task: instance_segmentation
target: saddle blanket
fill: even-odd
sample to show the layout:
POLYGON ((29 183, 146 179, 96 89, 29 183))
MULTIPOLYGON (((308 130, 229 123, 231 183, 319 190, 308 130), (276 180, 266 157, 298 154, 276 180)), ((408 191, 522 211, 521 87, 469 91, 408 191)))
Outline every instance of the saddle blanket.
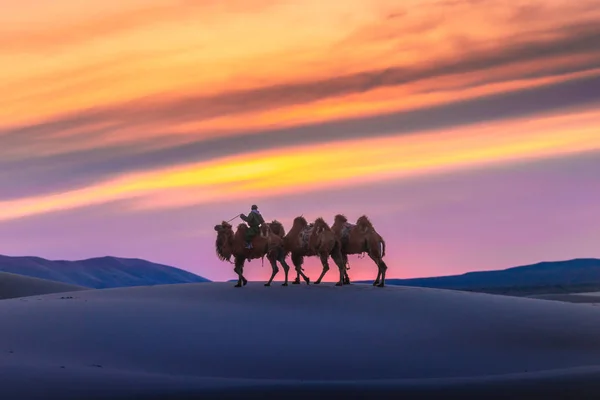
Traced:
POLYGON ((309 241, 314 229, 314 224, 312 223, 308 225, 301 231, 300 235, 302 248, 307 249, 308 249, 309 241))

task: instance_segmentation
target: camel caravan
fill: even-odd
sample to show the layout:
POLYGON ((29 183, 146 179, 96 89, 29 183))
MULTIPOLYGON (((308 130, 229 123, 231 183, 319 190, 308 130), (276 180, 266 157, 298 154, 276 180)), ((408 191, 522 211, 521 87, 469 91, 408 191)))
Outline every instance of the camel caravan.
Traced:
POLYGON ((306 276, 302 267, 305 257, 319 257, 323 268, 319 278, 312 284, 319 284, 329 270, 329 257, 333 260, 339 271, 339 279, 335 286, 350 285, 350 279, 347 272, 349 255, 367 254, 377 266, 378 273, 373 285, 384 288, 387 266, 383 259, 385 255, 385 241, 377 232, 366 215, 361 216, 354 224, 350 223, 344 215, 339 214, 335 216, 333 225, 329 226, 323 218, 318 218, 310 224, 303 216, 296 217, 290 230, 286 233, 284 227, 279 221, 265 222, 256 205, 253 205, 249 216, 240 213, 239 217, 246 222, 238 225, 235 233, 229 220, 213 227, 217 234, 215 246, 217 255, 220 260, 234 264, 234 271, 238 276, 236 287, 245 286, 248 281, 243 275, 245 261, 268 258, 273 272, 265 286, 269 286, 279 271, 278 261, 284 272, 284 286, 288 286, 290 268, 286 261, 287 256, 290 256, 297 276, 291 284, 301 284, 301 278, 310 285, 310 278, 306 276))

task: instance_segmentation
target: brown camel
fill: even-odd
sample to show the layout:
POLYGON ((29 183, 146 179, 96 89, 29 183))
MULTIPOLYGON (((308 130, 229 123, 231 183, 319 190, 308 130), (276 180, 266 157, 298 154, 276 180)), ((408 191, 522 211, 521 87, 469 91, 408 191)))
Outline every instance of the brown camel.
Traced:
MULTIPOLYGON (((273 233, 283 238, 284 247, 285 251, 285 258, 289 254, 291 250, 290 241, 286 239, 286 235, 285 230, 282 224, 277 221, 275 221, 271 224, 270 228, 273 233)), ((300 278, 299 280, 300 274, 308 285, 310 283, 310 278, 303 273, 303 270, 300 266, 299 270, 296 266, 297 276, 296 280, 291 283, 294 284, 300 284, 300 278)), ((294 260, 294 257, 291 258, 294 260)))
POLYGON ((323 218, 317 218, 314 223, 309 224, 303 216, 294 218, 293 225, 288 234, 284 236, 284 244, 286 251, 291 253, 291 258, 296 270, 297 276, 292 284, 300 284, 300 276, 302 276, 308 285, 310 280, 303 272, 302 265, 305 257, 316 256, 320 258, 323 268, 321 275, 314 283, 319 284, 329 269, 330 269, 328 259, 330 256, 339 268, 340 278, 336 286, 340 286, 344 284, 345 264, 342 257, 340 242, 336 238, 331 229, 323 218))
POLYGON ((367 216, 363 215, 357 219, 356 224, 351 224, 344 215, 339 214, 335 216, 332 230, 341 243, 341 251, 344 265, 348 264, 348 255, 366 253, 374 261, 378 268, 377 278, 372 285, 384 288, 387 266, 383 259, 385 255, 385 241, 377 232, 370 221, 367 216))
POLYGON ((215 242, 217 256, 220 260, 231 262, 231 258, 234 257, 234 271, 238 276, 238 281, 235 287, 240 287, 247 284, 247 280, 243 275, 243 269, 246 260, 258 259, 266 256, 272 267, 272 274, 265 286, 270 286, 275 276, 279 271, 276 261, 279 261, 284 270, 285 278, 285 282, 281 285, 288 286, 288 275, 290 268, 285 259, 286 253, 283 244, 283 239, 271 231, 272 224, 279 229, 280 223, 276 221, 262 225, 260 229, 260 234, 255 236, 252 240, 252 249, 245 248, 245 234, 248 227, 246 224, 239 224, 235 233, 234 233, 231 225, 227 222, 223 221, 220 225, 216 225, 214 228, 217 233, 216 244, 215 242))

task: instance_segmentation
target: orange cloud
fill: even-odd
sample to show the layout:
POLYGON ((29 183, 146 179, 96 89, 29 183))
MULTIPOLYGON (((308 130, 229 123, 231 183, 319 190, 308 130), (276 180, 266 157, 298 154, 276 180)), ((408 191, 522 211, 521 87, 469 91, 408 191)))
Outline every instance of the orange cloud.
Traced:
MULTIPOLYGON (((350 95, 287 107, 242 113, 232 116, 218 117, 205 120, 187 122, 183 121, 170 126, 169 135, 180 135, 187 140, 196 140, 200 138, 222 137, 226 135, 240 135, 240 132, 245 132, 249 135, 258 134, 266 127, 290 127, 300 124, 307 124, 347 118, 369 117, 387 113, 413 110, 477 98, 489 95, 505 93, 512 91, 538 87, 581 77, 596 76, 600 74, 600 68, 589 71, 555 76, 526 79, 503 79, 499 77, 498 82, 482 83, 477 82, 481 77, 477 74, 458 77, 438 78, 396 87, 383 88, 364 93, 350 95)), ((490 71, 488 79, 494 78, 494 71, 490 71)))
MULTIPOLYGON (((132 168, 156 168, 158 163, 149 162, 155 151, 186 143, 199 145, 227 137, 268 134, 274 129, 300 127, 305 133, 307 124, 324 123, 410 111, 421 112, 427 108, 535 88, 597 75, 600 64, 600 27, 589 22, 599 16, 592 0, 577 2, 536 0, 512 5, 502 1, 437 1, 349 0, 345 2, 234 1, 108 0, 84 7, 73 0, 58 0, 51 6, 42 5, 31 11, 22 3, 11 3, 0 19, 0 89, 4 94, 0 100, 0 152, 3 162, 68 154, 64 166, 88 150, 110 159, 113 148, 144 160, 126 165, 132 168)), ((104 179, 116 172, 97 161, 89 168, 104 179)), ((146 187, 114 197, 146 196, 146 187)), ((171 162, 183 163, 206 158, 204 154, 181 161, 166 157, 171 162)), ((589 101, 581 95, 574 107, 589 101)), ((111 183, 105 193, 117 187, 111 183)), ((84 168, 85 162, 73 163, 84 168)))
POLYGON ((215 17, 223 18, 232 13, 260 11, 271 5, 275 4, 276 0, 223 0, 219 1, 209 0, 188 0, 173 2, 151 0, 144 6, 131 7, 127 1, 123 2, 119 10, 85 16, 81 19, 65 24, 61 21, 46 21, 42 29, 26 29, 0 30, 0 49, 4 52, 24 52, 44 50, 50 48, 81 44, 99 38, 104 38, 132 30, 177 21, 181 22, 189 19, 205 23, 215 17))
MULTIPOLYGON (((532 49, 532 53, 576 49, 565 55, 572 57, 581 42, 589 44, 579 52, 594 51, 591 44, 598 36, 572 37, 571 42, 565 42, 565 25, 583 26, 599 15, 591 6, 596 2, 533 1, 525 7, 498 1, 438 2, 406 1, 400 9, 397 2, 353 0, 325 3, 311 0, 301 3, 267 0, 218 2, 212 1, 186 1, 177 3, 155 0, 149 3, 130 0, 120 3, 110 1, 86 10, 67 0, 63 0, 54 8, 77 9, 77 13, 49 13, 45 20, 40 10, 35 24, 27 22, 25 11, 16 3, 9 8, 20 22, 21 30, 7 29, 0 33, 0 70, 5 82, 0 89, 6 94, 0 102, 0 120, 5 125, 14 125, 93 107, 114 107, 125 102, 137 102, 146 97, 156 98, 201 96, 215 98, 217 94, 248 90, 256 91, 256 101, 267 94, 259 89, 277 86, 287 87, 298 86, 313 91, 331 81, 348 88, 346 93, 331 93, 339 97, 353 91, 377 90, 378 82, 397 84, 403 69, 412 77, 417 70, 427 71, 435 66, 444 66, 451 74, 458 61, 476 61, 485 55, 489 62, 479 66, 479 72, 508 61, 501 58, 503 52, 513 52, 526 45, 547 43, 546 49, 532 49), (82 45, 66 52, 47 50, 70 41, 80 41, 82 45), (548 18, 535 18, 526 24, 518 23, 533 11, 548 18), (15 55, 11 49, 20 47, 31 51, 15 55), (31 25, 42 27, 22 30, 31 25)), ((545 61, 551 64, 562 54, 550 54, 545 61)))

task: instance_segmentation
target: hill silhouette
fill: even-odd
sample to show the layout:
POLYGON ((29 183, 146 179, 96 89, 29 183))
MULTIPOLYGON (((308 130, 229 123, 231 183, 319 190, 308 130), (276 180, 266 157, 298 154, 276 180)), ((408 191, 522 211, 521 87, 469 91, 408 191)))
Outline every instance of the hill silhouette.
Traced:
POLYGON ((210 280, 187 271, 177 268, 165 265, 153 263, 142 259, 120 258, 110 256, 73 261, 58 260, 54 261, 36 257, 13 257, 0 255, 0 272, 5 272, 38 278, 96 289, 183 283, 210 282, 210 280))
MULTIPOLYGON (((548 262, 542 262, 534 264, 514 267, 502 270, 470 272, 460 275, 406 279, 387 279, 386 284, 393 285, 474 291, 479 292, 503 294, 524 294, 556 293, 600 290, 600 259, 587 258, 548 262)), ((368 283, 371 281, 356 281, 362 283, 368 283)))

